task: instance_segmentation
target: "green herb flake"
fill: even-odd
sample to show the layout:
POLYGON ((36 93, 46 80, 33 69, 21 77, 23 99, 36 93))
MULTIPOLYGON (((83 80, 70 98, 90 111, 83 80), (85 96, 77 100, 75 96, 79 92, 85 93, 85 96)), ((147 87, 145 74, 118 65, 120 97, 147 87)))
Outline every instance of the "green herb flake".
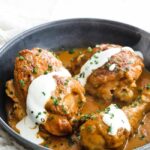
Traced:
POLYGON ((58 106, 59 102, 58 99, 52 96, 51 98, 53 101, 54 106, 58 106))
POLYGON ((48 74, 48 73, 47 69, 44 73, 45 75, 48 74))
POLYGON ((111 133, 112 131, 112 126, 109 126, 108 131, 108 133, 111 133))
POLYGON ((82 53, 82 51, 79 51, 80 56, 82 53))
POLYGON ((67 114, 67 110, 65 108, 63 104, 62 106, 62 112, 63 110, 64 114, 67 114))
POLYGON ((111 120, 113 117, 114 119, 114 114, 112 112, 110 115, 111 120))
POLYGON ((140 138, 142 141, 145 137, 145 135, 141 135, 140 138))
POLYGON ((52 71, 52 69, 53 69, 51 65, 48 65, 48 71, 52 71))
POLYGON ((49 146, 50 145, 46 144, 43 146, 49 148, 49 146))
POLYGON ((25 86, 25 82, 23 80, 19 80, 19 82, 22 88, 23 87, 25 86))
POLYGON ((96 65, 97 64, 100 63, 96 60, 94 61, 96 65))
POLYGON ((90 114, 86 114, 82 116, 81 116, 80 120, 83 121, 88 121, 86 120, 91 119, 91 115, 90 114))
POLYGON ((98 59, 98 56, 94 55, 94 58, 97 59, 98 59))
POLYGON ((82 78, 86 77, 85 76, 85 72, 81 72, 83 73, 80 73, 79 77, 82 78))
POLYGON ((72 63, 75 59, 76 58, 71 58, 70 60, 72 63))
POLYGON ((26 58, 23 56, 19 56, 21 55, 18 56, 19 60, 24 60, 26 58))
POLYGON ((42 113, 46 114, 48 112, 45 111, 42 113))
POLYGON ((71 49, 70 51, 69 49, 69 54, 73 54, 75 51, 75 49, 71 49))
POLYGON ((35 66, 32 71, 34 73, 32 74, 37 74, 38 70, 37 66, 36 68, 35 66))
POLYGON ((44 92, 41 93, 45 96, 47 94, 44 92))
POLYGON ((41 115, 43 113, 39 112, 38 115, 41 115))
POLYGON ((88 47, 87 51, 89 52, 93 52, 93 49, 90 47, 88 47))
POLYGON ((146 85, 146 89, 149 90, 150 90, 150 83, 149 83, 146 85))
POLYGON ((64 85, 67 86, 69 82, 68 78, 66 81, 65 79, 64 85))
POLYGON ((88 132, 92 132, 93 129, 92 126, 88 125, 90 126, 87 126, 87 130, 88 132))
POLYGON ((108 107, 103 111, 107 114, 108 114, 110 110, 110 107, 108 107))

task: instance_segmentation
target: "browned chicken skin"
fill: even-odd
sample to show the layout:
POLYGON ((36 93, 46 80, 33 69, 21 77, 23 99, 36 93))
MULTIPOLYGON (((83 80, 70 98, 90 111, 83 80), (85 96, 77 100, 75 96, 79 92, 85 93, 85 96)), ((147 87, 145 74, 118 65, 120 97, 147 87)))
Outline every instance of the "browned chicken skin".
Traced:
MULTIPOLYGON (((93 73, 88 77, 87 82, 85 86, 86 91, 90 94, 101 98, 105 100, 112 100, 114 97, 122 101, 129 102, 131 102, 135 97, 134 98, 135 92, 136 82, 141 74, 142 73, 142 69, 144 66, 143 61, 139 56, 134 53, 130 51, 124 51, 126 50, 122 51, 117 54, 113 55, 105 65, 93 71, 93 73), (109 68, 112 64, 115 64, 116 66, 114 70, 115 71, 110 71, 109 68)), ((93 48, 93 52, 85 52, 85 54, 82 54, 75 59, 72 63, 72 71, 74 74, 78 74, 81 67, 92 55, 98 51, 104 51, 110 48, 118 48, 118 47, 122 48, 122 47, 118 45, 108 44, 102 44, 98 46, 100 47, 93 48)))
MULTIPOLYGON (((53 53, 43 49, 35 48, 36 49, 28 50, 23 50, 19 52, 19 56, 16 59, 14 74, 14 81, 8 81, 6 86, 10 87, 14 87, 13 95, 9 93, 11 91, 7 88, 6 92, 8 96, 12 98, 15 103, 17 107, 14 112, 14 116, 16 117, 18 121, 22 119, 26 114, 26 100, 29 86, 34 79, 43 74, 46 74, 53 71, 57 71, 60 69, 59 68, 63 67, 61 61, 57 59, 53 53), (18 115, 21 113, 23 115, 18 115)), ((80 84, 79 82, 74 79, 70 77, 60 77, 56 75, 54 77, 57 82, 57 87, 55 93, 55 98, 53 95, 48 102, 45 107, 48 112, 48 118, 46 122, 42 125, 49 133, 59 136, 65 135, 72 132, 72 126, 69 120, 77 113, 82 106, 82 105, 85 101, 84 93, 84 89, 80 84), (62 99, 59 95, 63 95, 62 99)))
POLYGON ((150 92, 149 90, 147 90, 140 96, 142 97, 138 97, 136 101, 134 101, 131 105, 123 107, 122 109, 123 111, 126 115, 128 119, 131 126, 131 130, 130 132, 122 128, 119 129, 116 136, 115 134, 114 136, 108 134, 110 128, 109 127, 109 126, 104 123, 102 119, 102 114, 96 114, 94 119, 91 119, 86 122, 80 127, 81 141, 82 144, 86 149, 91 150, 103 150, 112 148, 115 149, 120 147, 124 144, 125 144, 127 140, 130 136, 134 134, 134 133, 138 128, 139 124, 143 118, 144 114, 148 111, 150 110, 150 102, 142 98, 143 96, 145 99, 145 92, 147 96, 148 94, 149 96, 150 92))
POLYGON ((56 71, 58 68, 62 66, 62 62, 55 57, 54 57, 53 53, 48 51, 37 48, 35 48, 31 50, 26 49, 19 52, 19 56, 17 57, 16 58, 14 73, 14 84, 17 96, 19 100, 24 106, 24 108, 26 108, 25 103, 26 105, 26 100, 28 89, 29 86, 33 79, 45 73, 51 72, 52 70, 56 71))

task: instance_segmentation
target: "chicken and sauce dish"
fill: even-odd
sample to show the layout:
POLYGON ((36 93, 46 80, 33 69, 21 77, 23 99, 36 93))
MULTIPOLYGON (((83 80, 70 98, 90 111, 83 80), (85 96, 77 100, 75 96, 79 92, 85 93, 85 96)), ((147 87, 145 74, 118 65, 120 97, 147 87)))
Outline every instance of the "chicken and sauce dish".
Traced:
POLYGON ((130 47, 111 44, 101 44, 94 47, 82 48, 77 48, 69 50, 62 50, 55 53, 51 51, 39 48, 21 50, 15 61, 14 78, 6 82, 6 93, 10 100, 7 103, 6 107, 8 122, 11 127, 23 137, 34 143, 56 150, 80 150, 84 149, 91 150, 104 150, 108 149, 125 150, 131 150, 150 142, 150 132, 149 128, 150 122, 150 74, 144 67, 144 59, 142 53, 135 51, 130 47))

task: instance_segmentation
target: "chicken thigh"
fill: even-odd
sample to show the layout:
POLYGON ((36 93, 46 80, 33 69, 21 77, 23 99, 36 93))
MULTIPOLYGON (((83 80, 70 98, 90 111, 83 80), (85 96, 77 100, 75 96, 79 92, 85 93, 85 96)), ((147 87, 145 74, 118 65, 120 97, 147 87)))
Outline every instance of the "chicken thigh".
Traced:
MULTIPOLYGON (((38 48, 35 48, 31 50, 26 49, 19 52, 19 56, 16 58, 14 74, 14 81, 8 81, 6 85, 7 87, 6 92, 8 96, 12 98, 15 103, 17 107, 16 111, 14 111, 14 116, 20 120, 28 113, 32 118, 35 112, 34 107, 38 103, 38 99, 33 99, 34 105, 28 108, 30 102, 27 102, 28 96, 31 100, 29 93, 31 84, 41 76, 45 77, 50 73, 52 81, 56 82, 56 88, 55 90, 48 99, 50 99, 46 103, 44 108, 47 112, 39 112, 34 120, 40 118, 41 113, 46 113, 47 119, 45 120, 41 118, 43 122, 41 125, 43 127, 50 133, 54 135, 60 136, 65 135, 72 132, 72 126, 69 120, 79 111, 85 101, 84 93, 84 89, 78 81, 72 78, 70 73, 63 67, 62 63, 52 52, 38 48), (10 92, 12 88, 15 94, 11 95, 10 92), (22 112, 21 114, 20 116, 20 112, 22 112)), ((41 93, 44 97, 47 94, 43 92, 41 93)), ((46 84, 51 84, 50 82, 46 84)))
POLYGON ((143 66, 144 68, 143 60, 140 56, 135 53, 130 47, 123 47, 118 45, 108 44, 103 44, 93 48, 89 53, 88 51, 83 54, 79 55, 72 63, 72 73, 77 74, 77 78, 85 88, 86 92, 87 92, 93 96, 96 96, 105 100, 111 100, 114 98, 121 100, 121 101, 130 102, 136 97, 134 97, 136 90, 136 82, 140 76, 142 72, 143 66))
MULTIPOLYGON (((112 149, 110 148, 116 149, 122 146, 126 143, 127 139, 136 131, 140 122, 143 118, 144 114, 149 110, 150 110, 149 106, 150 106, 149 102, 145 101, 144 101, 141 96, 141 99, 138 98, 138 100, 134 101, 131 105, 123 107, 122 109, 118 108, 115 104, 112 104, 108 107, 102 112, 93 116, 93 119, 91 119, 84 123, 80 128, 81 142, 84 147, 85 148, 89 150, 99 150, 112 149)), ((149 90, 148 93, 150 93, 149 90)))

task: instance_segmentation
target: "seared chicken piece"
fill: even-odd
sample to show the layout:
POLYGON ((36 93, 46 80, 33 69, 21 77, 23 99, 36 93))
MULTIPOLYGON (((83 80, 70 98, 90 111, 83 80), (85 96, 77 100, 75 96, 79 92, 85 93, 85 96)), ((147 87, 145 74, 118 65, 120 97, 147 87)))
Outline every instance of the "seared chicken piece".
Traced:
MULTIPOLYGON (((114 121, 109 127, 108 123, 111 119, 112 121, 116 114, 117 115, 121 114, 121 112, 115 114, 115 111, 111 111, 110 106, 109 107, 105 109, 105 111, 95 115, 94 119, 91 119, 84 123, 80 128, 81 142, 84 147, 89 150, 100 150, 112 148, 114 149, 118 148, 122 146, 126 143, 127 139, 137 130, 139 124, 143 117, 145 113, 149 108, 149 103, 143 101, 143 99, 138 100, 134 102, 130 105, 122 108, 122 111, 126 116, 128 120, 130 126, 130 130, 126 130, 129 128, 125 128, 127 125, 123 119, 121 116, 114 121), (120 121, 122 121, 123 125, 122 127, 118 128, 116 134, 112 134, 111 131, 112 133, 115 129, 115 125, 119 126, 120 121), (104 119, 104 115, 108 115, 110 116, 107 116, 107 121, 105 117, 104 119)), ((118 109, 120 108, 116 108, 116 110, 118 109)))
POLYGON ((122 47, 117 45, 107 44, 102 44, 95 48, 90 52, 86 52, 80 56, 75 59, 72 63, 72 72, 74 72, 74 74, 78 74, 78 77, 79 81, 84 80, 80 78, 85 78, 86 74, 90 71, 89 67, 99 65, 100 61, 102 62, 104 58, 97 58, 99 57, 95 55, 100 53, 114 48, 118 48, 122 50, 121 51, 117 53, 116 53, 110 57, 108 57, 108 61, 103 65, 96 69, 92 69, 92 73, 90 74, 89 75, 86 81, 85 88, 88 93, 94 96, 96 96, 105 100, 112 100, 114 97, 122 101, 128 102, 132 101, 135 97, 134 98, 135 92, 136 82, 141 74, 144 66, 142 58, 132 51, 132 49, 128 47, 122 47), (88 61, 92 61, 85 68, 83 72, 83 67, 85 66, 88 61), (85 70, 88 69, 88 71, 85 70))
MULTIPOLYGON (((19 52, 19 56, 16 59, 14 74, 14 81, 8 81, 7 83, 7 87, 6 92, 13 100, 18 107, 15 112, 16 118, 18 118, 18 121, 22 119, 26 114, 27 106, 27 98, 29 87, 33 80, 40 76, 41 75, 59 71, 61 67, 67 71, 62 65, 62 62, 59 60, 57 58, 53 53, 42 49, 36 48, 31 50, 26 49, 19 52), (10 94, 11 90, 12 88, 13 90, 13 94, 10 94), (19 115, 21 110, 21 113, 23 110, 23 115, 19 115)), ((53 77, 57 84, 57 87, 55 91, 49 99, 46 105, 45 106, 46 111, 48 112, 47 117, 48 115, 47 120, 41 125, 50 133, 59 136, 65 135, 72 132, 72 126, 70 122, 71 117, 73 117, 80 109, 85 101, 84 93, 84 89, 78 81, 70 77, 72 76, 70 75, 68 71, 67 74, 69 74, 69 77, 61 77, 61 73, 60 75, 54 74, 53 77)), ((31 114, 35 111, 34 110, 30 112, 31 114)), ((36 98, 35 100, 35 105, 36 103, 36 98)))
POLYGON ((20 101, 25 108, 26 106, 26 99, 28 91, 28 88, 32 81, 37 77, 43 74, 45 74, 52 71, 57 71, 61 66, 62 68, 62 62, 56 58, 54 54, 51 52, 37 48, 35 48, 31 50, 26 49, 19 52, 19 56, 17 57, 16 58, 14 73, 14 84, 17 96, 19 100, 19 103, 20 101))
POLYGON ((49 113, 48 119, 44 125, 46 129, 46 130, 55 135, 60 136, 65 135, 72 132, 72 124, 71 119, 75 116, 73 115, 77 114, 80 109, 85 101, 84 93, 84 89, 78 81, 72 78, 67 78, 67 79, 56 77, 55 78, 57 81, 57 88, 54 94, 56 96, 51 96, 50 100, 47 103, 45 107, 46 107, 46 109, 49 113))

